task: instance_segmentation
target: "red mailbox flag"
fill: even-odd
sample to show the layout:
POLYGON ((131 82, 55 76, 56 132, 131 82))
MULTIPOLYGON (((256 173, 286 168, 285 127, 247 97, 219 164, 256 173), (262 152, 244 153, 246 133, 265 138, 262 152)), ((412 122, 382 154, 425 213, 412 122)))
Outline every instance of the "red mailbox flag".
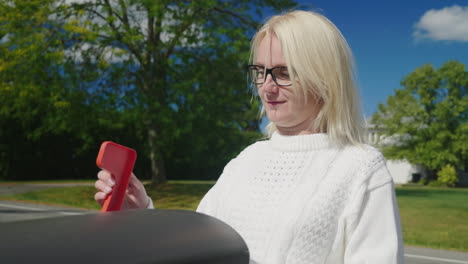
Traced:
POLYGON ((102 169, 109 171, 115 180, 115 185, 111 193, 107 196, 100 212, 116 211, 120 211, 129 181, 136 159, 136 152, 135 150, 110 141, 106 141, 101 144, 99 153, 96 162, 97 166, 102 169))

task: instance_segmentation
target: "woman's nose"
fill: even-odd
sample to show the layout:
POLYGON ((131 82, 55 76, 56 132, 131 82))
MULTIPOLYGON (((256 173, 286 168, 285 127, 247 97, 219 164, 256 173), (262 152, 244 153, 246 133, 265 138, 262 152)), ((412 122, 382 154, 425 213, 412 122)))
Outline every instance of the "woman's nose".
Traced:
POLYGON ((262 86, 263 90, 266 92, 273 93, 277 93, 278 91, 278 87, 272 78, 271 74, 268 74, 262 86))

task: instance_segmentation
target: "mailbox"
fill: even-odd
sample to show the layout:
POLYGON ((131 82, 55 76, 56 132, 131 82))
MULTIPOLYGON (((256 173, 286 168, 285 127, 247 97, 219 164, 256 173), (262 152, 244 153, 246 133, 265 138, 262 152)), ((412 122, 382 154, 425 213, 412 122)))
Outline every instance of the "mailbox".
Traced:
POLYGON ((0 224, 0 263, 101 263, 169 263, 173 264, 182 263, 206 263, 241 264, 249 262, 249 254, 247 246, 239 234, 231 227, 218 219, 202 214, 190 211, 178 210, 145 210, 133 210, 59 217, 0 224))

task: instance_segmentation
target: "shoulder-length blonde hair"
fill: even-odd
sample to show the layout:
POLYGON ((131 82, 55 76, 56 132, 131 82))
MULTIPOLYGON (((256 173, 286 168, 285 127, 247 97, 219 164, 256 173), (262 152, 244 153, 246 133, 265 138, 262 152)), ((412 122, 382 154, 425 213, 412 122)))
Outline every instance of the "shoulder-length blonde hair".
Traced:
MULTIPOLYGON (((340 145, 357 144, 365 142, 363 117, 360 110, 360 102, 356 87, 353 56, 345 39, 333 23, 323 16, 314 12, 302 11, 294 11, 271 17, 260 29, 253 38, 250 59, 251 63, 255 62, 258 47, 263 39, 273 33, 280 41, 284 57, 294 84, 293 89, 295 93, 306 98, 308 94, 312 94, 321 105, 312 129, 321 133, 327 133, 333 141, 340 145)), ((274 123, 270 123, 266 128, 270 137, 277 129, 274 123)))

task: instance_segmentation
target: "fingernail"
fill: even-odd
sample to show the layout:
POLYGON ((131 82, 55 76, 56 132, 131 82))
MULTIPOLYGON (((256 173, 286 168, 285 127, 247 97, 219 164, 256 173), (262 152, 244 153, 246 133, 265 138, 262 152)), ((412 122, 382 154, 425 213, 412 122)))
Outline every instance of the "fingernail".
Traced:
POLYGON ((110 186, 114 186, 115 185, 115 181, 113 179, 109 179, 108 182, 110 186))
POLYGON ((112 190, 113 189, 109 187, 105 187, 104 191, 107 193, 110 193, 112 190))

